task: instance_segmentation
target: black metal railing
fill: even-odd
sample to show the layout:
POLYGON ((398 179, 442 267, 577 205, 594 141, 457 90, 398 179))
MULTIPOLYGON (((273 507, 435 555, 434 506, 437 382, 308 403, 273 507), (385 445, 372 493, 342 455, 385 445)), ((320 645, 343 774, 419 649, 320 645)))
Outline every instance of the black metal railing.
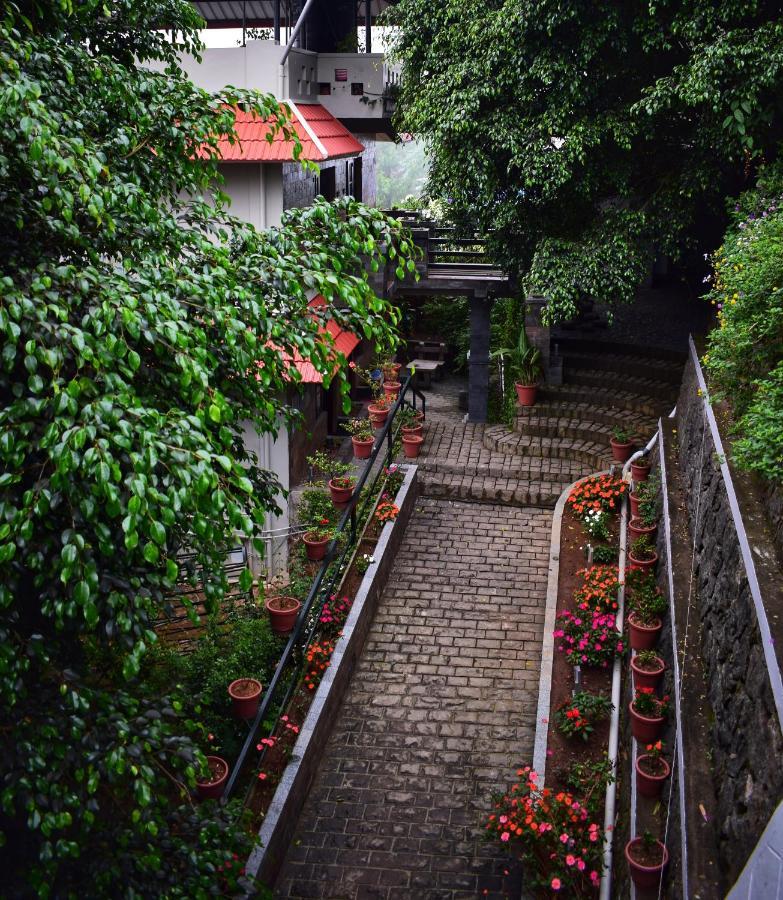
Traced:
MULTIPOLYGON (((251 752, 263 737, 273 737, 298 686, 305 654, 317 630, 323 606, 345 572, 356 542, 359 523, 367 519, 380 498, 381 490, 376 490, 379 481, 385 482, 385 470, 394 460, 394 441, 400 429, 395 427, 400 410, 406 406, 416 410, 418 401, 426 417, 426 398, 412 386, 412 374, 404 380, 399 395, 376 439, 373 451, 357 481, 350 501, 339 522, 323 563, 315 577, 298 614, 297 620, 272 677, 261 699, 257 713, 248 728, 248 734, 230 774, 221 802, 229 800, 247 764, 251 752), (257 733, 267 722, 266 735, 257 733), (267 716, 277 707, 270 725, 267 716), (372 474, 369 490, 363 491, 372 474), (376 466, 377 462, 385 460, 385 466, 376 466)), ((254 766, 263 765, 268 745, 263 745, 254 761, 254 766)), ((246 788, 245 803, 249 798, 255 783, 251 780, 246 788)))

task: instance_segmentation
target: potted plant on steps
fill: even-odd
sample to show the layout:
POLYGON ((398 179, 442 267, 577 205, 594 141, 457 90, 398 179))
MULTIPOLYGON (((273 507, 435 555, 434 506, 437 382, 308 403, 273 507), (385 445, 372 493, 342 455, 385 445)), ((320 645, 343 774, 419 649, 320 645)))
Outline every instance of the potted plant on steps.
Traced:
POLYGON ((615 426, 612 431, 612 436, 610 440, 610 444, 612 452, 612 457, 615 462, 626 463, 633 452, 634 447, 633 440, 633 434, 620 426, 615 426))
POLYGON ((220 757, 210 755, 206 757, 208 772, 207 776, 201 776, 196 779, 196 789, 200 799, 218 799, 222 796, 230 770, 227 761, 220 757))
POLYGON ((664 742, 660 740, 646 745, 646 753, 639 755, 635 762, 636 781, 638 793, 642 796, 653 799, 660 797, 664 783, 670 772, 670 766, 663 756, 664 742))
POLYGON ((368 412, 370 419, 372 425, 376 428, 382 427, 385 423, 389 413, 389 410, 392 404, 392 399, 384 394, 374 397, 368 408, 368 412))
POLYGON ((284 634, 290 632, 294 626, 302 603, 296 598, 286 596, 277 596, 266 599, 265 607, 270 617, 271 630, 277 634, 284 634))
POLYGON ((330 456, 321 450, 306 459, 310 466, 328 480, 328 486, 333 504, 338 510, 346 507, 350 501, 355 484, 355 479, 347 474, 352 470, 352 464, 344 463, 330 456))
POLYGON ((532 407, 535 403, 539 381, 542 373, 541 353, 539 349, 530 343, 523 323, 515 346, 499 349, 491 354, 492 358, 508 359, 507 377, 515 379, 515 388, 519 405, 523 407, 532 407))
POLYGON ((657 499, 660 483, 657 473, 646 481, 634 484, 633 489, 629 496, 631 508, 631 516, 636 518, 640 517, 642 504, 648 502, 652 504, 653 508, 657 508, 657 499))
POLYGON ((628 842, 625 848, 625 854, 631 877, 636 887, 640 889, 657 889, 663 876, 663 870, 670 858, 666 846, 658 840, 653 838, 649 831, 645 831, 643 835, 628 842))
POLYGON ((663 728, 668 710, 668 695, 658 700, 653 688, 637 688, 633 699, 629 704, 629 709, 631 721, 631 731, 636 740, 646 745, 657 740, 663 728))
POLYGON ((252 678, 241 678, 231 682, 227 690, 232 700, 234 715, 242 719, 253 718, 258 710, 262 689, 262 683, 252 678))
POLYGON ((631 659, 631 667, 633 675, 633 687, 649 687, 656 688, 662 677, 666 667, 664 660, 651 649, 638 651, 631 659))
POLYGON ((655 568, 658 558, 651 540, 648 535, 644 535, 631 542, 628 556, 630 568, 640 570, 652 572, 655 568))
POLYGON ((398 416, 402 424, 401 435, 419 435, 423 437, 424 430, 423 419, 421 413, 408 406, 404 406, 398 412, 398 416))
POLYGON ((303 534, 303 542, 305 546, 307 560, 311 562, 317 562, 323 560, 326 554, 327 547, 334 533, 332 526, 328 519, 324 518, 316 524, 308 526, 308 530, 303 534))
POLYGON ((368 418, 353 418, 343 425, 344 429, 351 435, 354 457, 357 459, 367 459, 371 456, 374 444, 374 437, 372 424, 368 418))
POLYGON ((402 439, 402 443, 404 454, 406 458, 417 458, 419 455, 423 441, 423 436, 416 434, 403 434, 402 439))

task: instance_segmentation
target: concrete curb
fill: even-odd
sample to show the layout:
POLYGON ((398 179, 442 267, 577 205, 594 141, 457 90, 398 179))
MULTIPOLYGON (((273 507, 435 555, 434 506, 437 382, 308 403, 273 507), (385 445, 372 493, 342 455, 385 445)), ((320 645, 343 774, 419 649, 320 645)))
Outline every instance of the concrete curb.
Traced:
POLYGON ((545 785, 548 733, 548 722, 550 713, 552 672, 554 657, 554 634, 558 597, 562 519, 567 498, 573 489, 582 482, 597 475, 609 474, 606 470, 582 477, 570 485, 561 493, 554 510, 551 538, 544 626, 542 648, 538 702, 532 767, 538 776, 537 784, 541 787, 545 785))
POLYGON ((293 836, 301 810, 307 797, 321 757, 321 752, 327 741, 374 617, 378 601, 388 579, 397 550, 415 505, 417 494, 417 466, 409 465, 403 483, 395 499, 400 511, 396 520, 385 524, 373 553, 375 562, 365 574, 357 593, 342 633, 298 736, 291 759, 284 772, 258 834, 260 843, 250 854, 245 868, 247 875, 258 879, 263 883, 272 884, 278 873, 293 836))

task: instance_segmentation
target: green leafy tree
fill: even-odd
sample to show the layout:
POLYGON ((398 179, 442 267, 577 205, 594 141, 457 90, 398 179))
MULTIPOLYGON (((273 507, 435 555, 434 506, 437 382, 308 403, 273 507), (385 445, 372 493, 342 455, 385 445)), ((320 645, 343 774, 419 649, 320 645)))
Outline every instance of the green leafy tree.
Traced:
POLYGON ((610 303, 629 300, 650 265, 655 249, 675 255, 702 216, 720 209, 724 195, 735 192, 762 154, 774 152, 781 135, 783 92, 783 26, 779 4, 770 0, 733 0, 649 3, 644 0, 445 0, 437 5, 424 0, 400 0, 387 14, 392 28, 392 51, 403 68, 399 127, 425 139, 431 164, 429 193, 449 199, 455 220, 472 220, 493 237, 497 257, 548 298, 547 316, 553 321, 574 314, 579 297, 590 295, 610 303))
POLYGON ((302 354, 330 381, 333 365, 306 299, 311 288, 323 294, 341 325, 391 344, 398 313, 371 291, 364 265, 377 269, 391 257, 400 275, 412 264, 407 236, 399 225, 349 199, 290 212, 279 229, 263 233, 230 216, 219 186, 216 158, 219 135, 234 136, 232 105, 247 105, 287 130, 288 115, 272 97, 231 90, 214 97, 190 84, 177 65, 177 53, 199 51, 200 18, 184 0, 59 0, 5 5, 0 22, 0 246, 0 697, 3 770, 0 792, 3 888, 16 896, 201 896, 230 891, 237 853, 246 845, 234 811, 193 807, 189 791, 205 762, 174 702, 141 694, 136 676, 169 592, 183 577, 202 578, 208 606, 213 609, 225 592, 224 555, 238 533, 254 536, 279 489, 273 474, 259 469, 243 447, 243 422, 269 433, 294 415, 281 401, 288 381, 284 355, 302 354), (181 566, 183 548, 193 554, 193 570, 181 566), (163 73, 144 69, 147 61, 165 64, 163 73))

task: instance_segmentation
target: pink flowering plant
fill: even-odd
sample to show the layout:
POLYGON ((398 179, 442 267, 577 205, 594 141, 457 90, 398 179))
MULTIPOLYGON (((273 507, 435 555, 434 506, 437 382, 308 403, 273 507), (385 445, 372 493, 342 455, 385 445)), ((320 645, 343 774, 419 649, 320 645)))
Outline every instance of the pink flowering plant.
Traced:
POLYGON ((352 606, 352 601, 347 596, 339 597, 335 595, 331 595, 325 602, 319 619, 319 623, 328 629, 339 630, 344 625, 352 606))
POLYGON ((591 897, 599 883, 602 864, 603 830, 584 804, 573 793, 537 787, 538 774, 528 766, 517 771, 520 780, 508 793, 494 797, 494 811, 489 817, 486 827, 488 837, 499 842, 523 862, 527 882, 530 886, 570 897, 591 897))
POLYGON ((558 616, 559 627, 555 629, 554 634, 558 650, 565 653, 568 662, 572 665, 606 668, 624 649, 622 635, 616 627, 614 614, 595 611, 566 610, 558 616))

